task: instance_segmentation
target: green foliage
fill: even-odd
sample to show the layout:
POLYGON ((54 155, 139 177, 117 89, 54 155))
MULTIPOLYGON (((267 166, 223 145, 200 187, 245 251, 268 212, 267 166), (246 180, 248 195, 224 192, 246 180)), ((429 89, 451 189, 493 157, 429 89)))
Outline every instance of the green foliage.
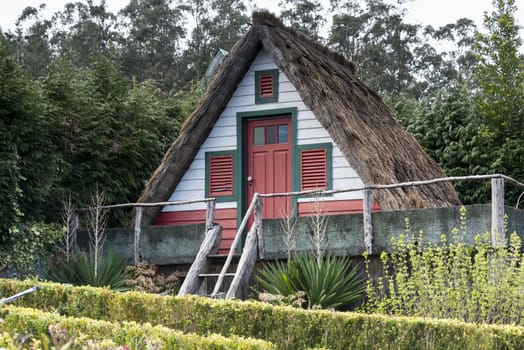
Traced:
POLYGON ((485 16, 484 24, 489 33, 478 37, 477 51, 480 62, 478 68, 477 78, 481 92, 479 102, 479 106, 490 133, 497 143, 503 142, 505 137, 513 138, 523 135, 520 127, 524 122, 524 112, 522 107, 524 98, 524 64, 519 50, 522 44, 519 34, 520 27, 516 22, 515 15, 517 8, 514 0, 493 0, 493 10, 491 14, 485 16))
POLYGON ((111 251, 103 252, 98 254, 98 263, 95 270, 95 257, 94 250, 90 248, 89 252, 78 252, 68 261, 62 260, 56 263, 44 274, 44 278, 51 281, 66 283, 70 283, 77 286, 88 285, 96 287, 105 287, 119 291, 124 291, 129 289, 125 281, 131 276, 126 269, 126 262, 123 254, 111 251))
POLYGON ((124 26, 127 32, 124 49, 122 55, 122 62, 132 76, 142 82, 152 78, 168 90, 175 84, 176 72, 176 60, 181 50, 181 40, 185 34, 183 14, 184 5, 178 5, 172 0, 147 0, 143 1, 132 1, 120 12, 126 19, 124 26))
POLYGON ((425 244, 422 233, 415 235, 408 230, 393 241, 394 250, 391 254, 383 253, 381 259, 383 264, 384 276, 375 281, 369 278, 367 287, 368 301, 364 308, 369 312, 376 312, 397 315, 459 319, 467 322, 511 324, 520 325, 524 323, 522 316, 524 309, 524 296, 522 292, 524 285, 524 266, 522 256, 520 252, 521 242, 517 234, 511 234, 508 248, 493 249, 487 237, 478 235, 474 247, 467 247, 464 242, 466 222, 464 209, 462 209, 461 230, 454 229, 449 238, 443 235, 440 244, 425 244))
POLYGON ((279 6, 284 9, 281 12, 281 17, 285 23, 311 37, 318 40, 320 37, 320 28, 327 22, 322 13, 323 8, 320 1, 314 0, 279 0, 279 6))
POLYGON ((352 267, 348 257, 337 257, 333 255, 329 255, 318 260, 311 254, 303 254, 295 257, 287 263, 279 261, 266 265, 260 272, 257 278, 262 287, 270 293, 287 297, 293 297, 303 291, 301 306, 308 308, 341 309, 346 309, 357 302, 361 300, 364 289, 364 284, 358 272, 358 265, 352 267))
POLYGON ((246 14, 247 9, 244 2, 240 0, 193 0, 186 8, 187 13, 196 25, 188 37, 187 44, 187 48, 182 54, 177 65, 179 68, 177 74, 178 81, 176 86, 184 90, 193 83, 200 80, 203 77, 207 67, 210 62, 219 49, 228 51, 232 49, 234 45, 248 27, 249 18, 246 14))
POLYGON ((0 242, 5 239, 8 231, 23 214, 27 221, 40 221, 44 215, 46 202, 57 194, 53 189, 53 183, 60 178, 60 156, 57 152, 57 137, 56 132, 57 120, 54 115, 49 113, 49 106, 40 85, 31 81, 9 56, 2 42, 0 42, 0 197, 4 199, 0 204, 0 242))
POLYGON ((8 307, 2 310, 4 320, 0 325, 0 329, 10 334, 25 334, 27 339, 25 343, 33 348, 52 349, 65 349, 60 346, 70 345, 66 348, 79 349, 113 349, 125 347, 135 349, 247 349, 274 349, 273 345, 265 341, 234 336, 228 338, 215 334, 200 336, 193 334, 188 334, 159 325, 153 327, 150 323, 140 324, 134 322, 116 321, 111 322, 84 318, 67 318, 54 313, 25 308, 13 307, 8 307))
POLYGON ((134 202, 143 188, 145 182, 159 163, 166 149, 178 132, 182 119, 174 99, 163 96, 158 88, 150 82, 130 87, 120 67, 109 59, 101 59, 89 68, 79 69, 65 61, 51 67, 49 75, 45 82, 46 92, 55 109, 54 112, 62 121, 61 133, 63 146, 63 157, 66 162, 62 180, 55 185, 67 193, 71 193, 76 206, 87 206, 90 201, 90 193, 97 185, 105 194, 107 202, 112 203, 134 202))
MULTIPOLYGON (((487 34, 479 34, 477 44, 477 54, 479 61, 476 77, 478 88, 477 104, 482 123, 480 127, 481 133, 477 143, 482 144, 484 152, 489 160, 485 165, 489 168, 490 172, 502 173, 521 180, 524 175, 521 160, 523 159, 524 147, 521 141, 524 137, 524 132, 522 128, 524 124, 524 65, 523 56, 520 51, 522 44, 522 40, 519 33, 520 27, 517 23, 515 17, 517 7, 514 0, 493 0, 493 12, 485 15, 484 24, 487 30, 487 34)), ((507 198, 514 203, 519 193, 512 187, 507 198)))
MULTIPOLYGON (((414 102, 408 98, 401 98, 395 105, 397 115, 407 126, 407 130, 414 136, 427 152, 443 169, 448 176, 463 176, 490 173, 490 163, 493 159, 486 144, 483 143, 482 130, 475 102, 471 84, 465 82, 438 92, 419 102, 414 102)), ((489 182, 478 183, 472 182, 459 182, 454 185, 461 199, 464 204, 481 203, 488 201, 490 193, 489 182)))
POLYGON ((7 238, 0 246, 0 276, 11 276, 19 278, 25 278, 37 275, 46 269, 45 264, 51 256, 59 250, 62 233, 59 227, 55 225, 49 225, 41 223, 26 224, 22 223, 18 223, 9 229, 7 238))
MULTIPOLYGON (((193 296, 182 297, 160 296, 135 292, 117 293, 104 289, 88 287, 75 287, 30 281, 0 280, 0 294, 10 295, 36 285, 40 290, 16 301, 17 305, 48 310, 53 309, 62 314, 73 317, 88 317, 113 322, 132 321, 142 324, 162 325, 169 328, 205 336, 214 333, 230 338, 234 335, 240 337, 249 337, 266 340, 282 349, 328 348, 333 349, 499 349, 515 349, 521 347, 524 334, 524 327, 466 323, 454 320, 438 320, 426 318, 394 317, 347 312, 336 312, 324 310, 306 310, 288 307, 277 307, 264 303, 249 301, 217 300, 193 296)), ((91 330, 84 333, 95 332, 95 327, 87 325, 91 330)), ((48 317, 60 317, 56 312, 48 317)), ((24 324, 15 320, 15 324, 24 324)))

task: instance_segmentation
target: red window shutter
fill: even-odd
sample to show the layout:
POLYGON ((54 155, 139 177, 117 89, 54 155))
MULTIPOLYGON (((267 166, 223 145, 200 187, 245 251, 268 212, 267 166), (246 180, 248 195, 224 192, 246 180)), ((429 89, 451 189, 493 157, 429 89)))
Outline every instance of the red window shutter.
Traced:
POLYGON ((261 74, 259 84, 260 82, 260 97, 265 98, 272 97, 273 95, 273 76, 270 74, 266 75, 262 75, 261 74))
POLYGON ((300 154, 301 166, 301 191, 320 189, 324 190, 327 189, 327 153, 326 149, 315 149, 313 150, 302 150, 300 154))
POLYGON ((225 156, 216 156, 210 157, 209 162, 209 194, 211 197, 218 196, 233 196, 233 155, 227 155, 225 156))

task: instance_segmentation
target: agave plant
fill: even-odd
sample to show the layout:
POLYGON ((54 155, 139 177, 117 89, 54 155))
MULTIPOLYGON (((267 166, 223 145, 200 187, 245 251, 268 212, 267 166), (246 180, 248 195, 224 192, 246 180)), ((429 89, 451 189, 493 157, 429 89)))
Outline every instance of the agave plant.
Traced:
POLYGON ((303 307, 309 308, 346 309, 362 299, 365 286, 358 272, 358 265, 352 265, 348 257, 337 257, 333 255, 329 255, 319 260, 311 254, 300 254, 287 263, 279 261, 265 266, 260 272, 260 276, 257 277, 260 284, 268 293, 288 297, 292 297, 303 292, 303 307))
POLYGON ((44 275, 45 279, 52 281, 64 283, 70 283, 74 285, 88 285, 98 287, 107 287, 114 290, 124 291, 129 289, 125 280, 129 278, 129 274, 126 270, 126 263, 123 254, 108 251, 98 255, 98 261, 97 272, 95 275, 95 260, 94 253, 91 249, 89 252, 78 252, 68 261, 63 260, 56 264, 50 267, 44 275))

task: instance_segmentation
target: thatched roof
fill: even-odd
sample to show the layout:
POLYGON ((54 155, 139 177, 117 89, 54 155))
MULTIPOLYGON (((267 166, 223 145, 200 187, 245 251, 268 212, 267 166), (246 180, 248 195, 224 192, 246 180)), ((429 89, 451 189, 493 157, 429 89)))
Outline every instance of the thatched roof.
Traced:
MULTIPOLYGON (((162 162, 146 185, 138 202, 154 202, 167 200, 189 166, 259 51, 264 48, 297 89, 305 105, 312 110, 321 124, 328 132, 347 160, 365 184, 387 184, 444 177, 443 171, 424 151, 415 139, 402 128, 394 119, 391 112, 378 95, 358 80, 354 73, 354 66, 344 58, 297 32, 284 26, 276 17, 268 12, 254 12, 252 27, 236 44, 224 61, 195 110, 184 123, 179 136, 166 153, 162 162)), ((374 191, 374 197, 384 211, 411 208, 414 201, 426 207, 434 207, 460 205, 458 198, 450 183, 384 191, 374 191)), ((143 220, 146 225, 153 222, 161 208, 145 210, 143 220)))

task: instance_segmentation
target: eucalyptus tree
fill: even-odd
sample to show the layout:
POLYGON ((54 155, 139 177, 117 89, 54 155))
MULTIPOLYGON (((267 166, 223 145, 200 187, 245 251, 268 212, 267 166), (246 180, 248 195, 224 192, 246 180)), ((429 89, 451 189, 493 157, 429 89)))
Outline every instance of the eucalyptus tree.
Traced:
POLYGON ((414 49, 416 60, 416 71, 422 78, 417 88, 419 96, 426 96, 437 90, 451 86, 455 86, 472 80, 477 62, 474 51, 477 30, 476 26, 472 20, 466 18, 462 18, 454 22, 438 28, 434 28, 431 26, 426 26, 423 31, 423 43, 414 49))
POLYGON ((127 34, 124 41, 123 56, 123 64, 127 69, 139 82, 149 79, 154 79, 162 83, 168 90, 173 86, 175 77, 175 66, 182 50, 182 41, 186 34, 184 12, 185 6, 172 0, 130 0, 128 5, 119 12, 125 23, 124 27, 127 34))
POLYGON ((46 4, 42 4, 37 8, 29 6, 24 9, 15 22, 16 28, 14 33, 7 34, 10 38, 16 52, 16 59, 17 63, 24 66, 33 78, 41 78, 47 74, 47 68, 52 60, 53 54, 51 46, 49 42, 49 38, 52 27, 51 21, 43 17, 43 13, 46 4))
POLYGON ((187 8, 186 12, 195 25, 187 41, 187 47, 178 66, 179 87, 188 88, 192 82, 198 81, 203 75, 210 61, 219 49, 230 50, 243 33, 247 27, 249 20, 246 6, 243 0, 194 0, 187 8))
POLYGON ((321 39, 321 30, 326 22, 325 16, 323 14, 324 9, 320 1, 316 0, 280 0, 278 5, 283 9, 280 16, 284 23, 292 27, 317 40, 321 39))
POLYGON ((247 13, 247 8, 245 3, 241 0, 214 0, 211 5, 211 9, 213 10, 213 16, 211 21, 211 25, 209 33, 211 38, 210 43, 211 50, 214 55, 218 49, 222 49, 229 51, 247 29, 250 19, 247 13))
POLYGON ((118 47, 120 38, 120 34, 117 27, 116 15, 108 11, 105 0, 100 0, 100 4, 95 4, 93 0, 87 0, 84 2, 69 3, 65 5, 63 11, 55 13, 52 20, 53 24, 52 36, 49 39, 58 55, 66 56, 70 59, 78 66, 86 66, 96 59, 98 56, 103 55, 113 54, 118 47))
POLYGON ((329 45, 352 61, 356 66, 358 76, 364 81, 381 93, 396 97, 403 90, 412 84, 414 77, 413 72, 415 59, 410 47, 419 44, 418 26, 404 22, 405 10, 398 4, 391 4, 381 0, 332 0, 331 5, 334 16, 329 38, 329 45))

